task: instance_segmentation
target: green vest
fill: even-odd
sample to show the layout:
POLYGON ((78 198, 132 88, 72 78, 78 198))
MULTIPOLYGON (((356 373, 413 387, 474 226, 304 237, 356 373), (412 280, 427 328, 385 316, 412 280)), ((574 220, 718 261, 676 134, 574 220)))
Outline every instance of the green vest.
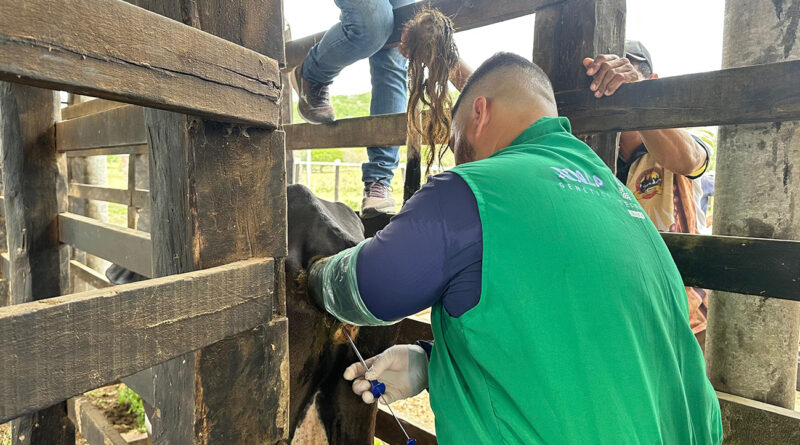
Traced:
POLYGON ((479 304, 458 318, 451 317, 440 303, 434 306, 431 319, 435 341, 429 369, 429 388, 439 444, 720 444, 723 437, 718 400, 706 376, 703 356, 689 326, 687 302, 682 280, 664 242, 637 202, 589 147, 570 134, 570 124, 566 118, 543 118, 524 131, 511 145, 487 159, 458 166, 453 170, 467 182, 477 201, 483 233, 482 289, 479 304))

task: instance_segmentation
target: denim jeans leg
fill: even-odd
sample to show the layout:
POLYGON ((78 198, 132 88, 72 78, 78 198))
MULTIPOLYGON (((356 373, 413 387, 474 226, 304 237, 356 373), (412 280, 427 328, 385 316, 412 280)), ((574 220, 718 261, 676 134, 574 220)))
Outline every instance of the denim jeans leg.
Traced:
POLYGON ((330 84, 343 68, 357 61, 371 56, 381 49, 393 31, 394 24, 392 4, 390 0, 334 0, 341 11, 340 22, 329 29, 319 43, 310 50, 303 63, 303 77, 311 81, 324 84, 330 84))
MULTIPOLYGON (((372 95, 370 109, 370 114, 373 115, 405 112, 407 104, 407 59, 401 55, 397 48, 382 49, 370 58, 370 63, 372 86, 372 95)), ((394 174, 393 170, 398 167, 398 146, 367 147, 369 162, 362 164, 362 181, 369 182, 380 180, 386 184, 390 184, 394 174)))

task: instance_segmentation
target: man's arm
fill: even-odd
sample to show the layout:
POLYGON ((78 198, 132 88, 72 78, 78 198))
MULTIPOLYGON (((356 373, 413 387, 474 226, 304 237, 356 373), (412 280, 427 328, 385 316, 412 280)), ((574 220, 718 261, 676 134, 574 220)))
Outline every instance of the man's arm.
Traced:
POLYGON ((451 73, 450 80, 458 91, 461 92, 466 84, 467 81, 472 74, 473 70, 462 60, 464 59, 459 58, 456 66, 451 73))
POLYGON ((639 132, 647 151, 665 168, 677 174, 691 177, 698 176, 703 173, 708 161, 708 153, 687 131, 680 129, 662 129, 660 130, 647 130, 639 132))
MULTIPOLYGON (((379 325, 390 324, 433 305, 439 300, 455 276, 467 270, 471 273, 476 271, 479 282, 482 247, 480 220, 475 199, 466 183, 455 173, 446 173, 433 178, 412 197, 384 230, 355 247, 318 261, 312 265, 309 274, 310 292, 319 305, 343 322, 358 325, 379 325)), ((476 304, 480 291, 480 285, 467 289, 453 288, 449 293, 454 301, 445 301, 445 305, 452 313, 462 313, 476 304)))
MULTIPOLYGON (((650 154, 665 168, 678 174, 688 176, 695 176, 701 174, 708 161, 708 152, 687 131, 680 129, 660 129, 640 131, 642 141, 650 154)), ((621 58, 615 55, 602 54, 594 58, 586 58, 583 62, 587 75, 593 78, 590 87, 596 98, 613 95, 622 84, 646 80, 627 58, 621 58)), ((657 78, 654 74, 651 78, 657 78)))

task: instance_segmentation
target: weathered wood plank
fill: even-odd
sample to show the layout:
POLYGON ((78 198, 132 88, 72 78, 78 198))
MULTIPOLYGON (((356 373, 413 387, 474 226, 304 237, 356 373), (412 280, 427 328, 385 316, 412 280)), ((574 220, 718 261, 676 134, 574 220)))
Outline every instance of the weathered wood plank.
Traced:
POLYGON ((404 145, 406 141, 406 125, 404 113, 398 113, 336 120, 332 125, 317 125, 304 123, 285 125, 287 150, 297 150, 317 148, 335 148, 392 145, 404 145), (399 119, 400 115, 404 119, 399 119))
POLYGON ((90 285, 96 289, 101 289, 113 286, 104 275, 76 260, 70 260, 70 272, 73 278, 76 278, 90 285))
POLYGON ((272 259, 254 259, 173 277, 167 277, 28 303, 0 308, 0 354, 4 359, 4 378, 0 380, 0 423, 7 420, 114 381, 189 351, 206 346, 260 325, 271 316, 273 308, 274 266, 272 259), (20 335, 32 332, 38 335, 20 335))
POLYGON ((577 134, 601 131, 623 131, 662 128, 673 128, 792 120, 800 118, 800 60, 782 62, 650 80, 623 85, 613 96, 595 99, 588 88, 562 92, 556 95, 560 113, 569 117, 577 134))
MULTIPOLYGON (((564 0, 500 0, 490 1, 438 0, 432 0, 414 3, 394 9, 395 21, 395 31, 388 41, 388 45, 394 45, 399 42, 401 30, 405 23, 412 18, 417 11, 424 6, 429 5, 438 9, 453 19, 457 31, 464 31, 534 13, 541 8, 564 0)), ((324 36, 324 32, 320 32, 313 35, 294 40, 286 44, 286 68, 292 68, 300 64, 310 49, 324 36)))
POLYGON ((0 15, 4 20, 0 33, 0 79, 142 105, 193 114, 230 122, 238 122, 271 128, 278 126, 280 83, 278 62, 251 50, 119 0, 28 0, 24 2, 0 1, 0 15))
POLYGON ((123 204, 127 205, 131 203, 131 195, 128 190, 103 187, 85 184, 70 183, 68 195, 76 198, 87 199, 123 204))
POLYGON ((800 301, 800 241, 790 241, 754 238, 719 236, 708 236, 668 233, 662 233, 663 237, 683 278, 686 285, 731 292, 800 301))
POLYGON ((102 112, 78 118, 60 122, 56 124, 57 147, 58 151, 65 151, 147 144, 144 119, 145 109, 138 106, 126 105, 102 112))
POLYGON ((102 411, 95 407, 84 397, 75 397, 67 401, 68 413, 69 417, 76 429, 84 438, 89 445, 128 445, 127 441, 121 435, 108 420, 102 411))
MULTIPOLYGON (((55 130, 59 104, 57 94, 52 91, 0 82, 0 146, 2 161, 9 263, 10 304, 18 304, 60 295, 68 290, 68 247, 59 244, 57 226, 57 214, 66 209, 66 158, 55 151, 55 130)), ((74 429, 67 418, 66 405, 56 400, 54 405, 15 420, 12 424, 12 435, 15 445, 21 442, 18 438, 22 437, 34 444, 70 445, 74 443, 74 429)), ((32 337, 40 333, 34 329, 17 331, 16 335, 32 337)), ((39 364, 44 373, 52 370, 46 361, 39 364)), ((2 364, 9 359, 4 356, 2 364)), ((9 337, 0 337, 1 342, 9 337)))
POLYGON ((102 99, 94 99, 82 102, 67 106, 61 109, 61 120, 67 120, 77 118, 106 111, 126 105, 126 103, 110 101, 102 99))
MULTIPOLYGON (((396 421, 385 406, 379 404, 376 416, 375 436, 388 444, 402 444, 406 443, 406 438, 396 421)), ((435 433, 421 426, 414 424, 411 420, 400 417, 399 419, 410 438, 416 439, 418 445, 437 445, 435 433)))
POLYGON ((103 258, 147 277, 153 277, 151 255, 152 245, 150 236, 146 233, 105 223, 86 217, 70 213, 61 213, 59 217, 59 237, 62 242, 96 256, 103 258))
POLYGON ((433 340, 433 335, 429 316, 418 316, 414 316, 408 317, 400 322, 400 330, 397 341, 398 344, 412 344, 420 340, 428 341, 433 340))
POLYGON ((727 445, 749 445, 753 444, 766 445, 800 444, 800 412, 787 409, 717 391, 717 395, 719 399, 722 416, 723 442, 727 445))
POLYGON ((67 151, 65 155, 69 158, 114 155, 143 155, 147 154, 148 148, 146 144, 141 145, 112 147, 71 151, 67 151))
MULTIPOLYGON (((150 179, 154 270, 157 276, 179 273, 255 256, 276 257, 277 276, 283 276, 282 257, 286 257, 286 188, 284 170, 285 150, 283 132, 235 128, 215 122, 149 109, 146 118, 150 152, 150 179)), ((145 372, 152 387, 151 398, 160 414, 152 423, 155 443, 280 443, 288 438, 287 335, 281 335, 281 326, 276 319, 286 310, 276 306, 273 314, 262 317, 262 326, 196 352, 187 354, 145 372)), ((280 0, 194 0, 190 2, 166 2, 159 0, 136 0, 137 4, 225 38, 238 39, 248 48, 262 50, 265 41, 274 49, 283 49, 282 24, 275 15, 280 15, 280 0), (222 15, 213 11, 227 9, 222 15), (191 2, 190 8, 179 8, 191 2)), ((276 305, 282 305, 284 300, 279 295, 276 305)), ((280 118, 276 108, 275 123, 280 118)))
POLYGON ((110 188, 86 184, 70 183, 68 195, 75 198, 96 200, 121 204, 141 209, 146 209, 150 207, 149 198, 149 191, 137 189, 130 190, 110 188))
MULTIPOLYGON (((571 0, 541 10, 536 14, 533 59, 549 76, 555 91, 579 89, 588 89, 591 80, 586 74, 581 61, 586 57, 593 57, 599 54, 619 54, 624 52, 626 4, 624 0, 571 0)), ((618 133, 613 133, 589 134, 582 138, 601 158, 612 171, 616 171, 616 165, 618 149, 618 133)))

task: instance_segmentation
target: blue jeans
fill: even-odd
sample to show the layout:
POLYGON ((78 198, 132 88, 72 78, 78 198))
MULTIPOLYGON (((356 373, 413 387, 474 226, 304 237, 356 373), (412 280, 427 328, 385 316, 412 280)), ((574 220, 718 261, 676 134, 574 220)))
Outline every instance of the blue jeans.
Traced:
MULTIPOLYGON (((311 81, 324 84, 330 84, 343 68, 363 58, 369 58, 372 87, 370 114, 373 115, 405 112, 407 104, 407 61, 396 48, 383 49, 394 28, 393 8, 411 3, 415 0, 333 0, 341 10, 340 22, 327 31, 321 41, 310 50, 303 64, 303 77, 311 81)), ((388 185, 393 177, 393 170, 398 167, 398 146, 367 147, 369 162, 362 164, 362 181, 369 182, 380 180, 388 185)))

